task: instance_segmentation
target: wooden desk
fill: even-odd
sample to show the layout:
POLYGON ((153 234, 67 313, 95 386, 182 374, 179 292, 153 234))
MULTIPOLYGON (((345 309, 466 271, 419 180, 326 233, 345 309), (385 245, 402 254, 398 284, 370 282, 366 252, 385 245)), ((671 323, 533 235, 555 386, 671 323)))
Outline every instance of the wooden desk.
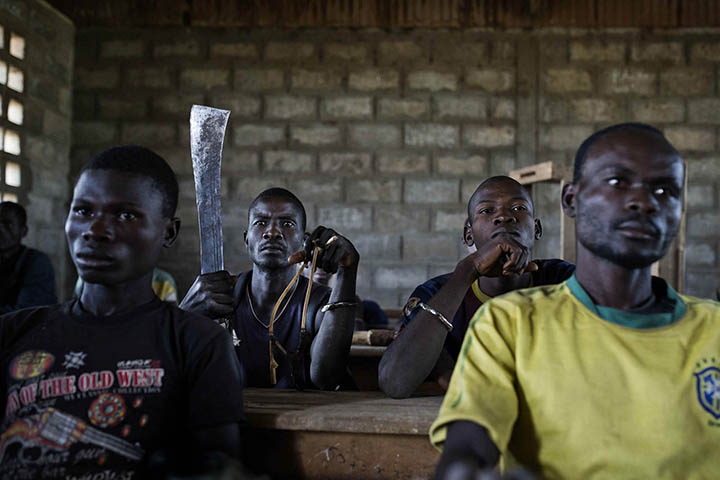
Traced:
POLYGON ((398 400, 389 399, 379 392, 336 392, 276 390, 272 389, 246 389, 244 393, 245 411, 250 425, 243 442, 246 464, 258 472, 269 472, 273 478, 328 479, 431 479, 439 454, 429 443, 428 431, 437 414, 442 397, 437 395, 398 400))

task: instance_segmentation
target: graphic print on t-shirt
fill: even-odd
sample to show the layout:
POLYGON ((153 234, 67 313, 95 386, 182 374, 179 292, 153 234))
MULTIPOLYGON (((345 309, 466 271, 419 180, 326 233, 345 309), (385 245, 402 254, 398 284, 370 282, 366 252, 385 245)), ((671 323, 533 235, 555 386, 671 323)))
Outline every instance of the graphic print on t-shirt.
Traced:
POLYGON ((99 365, 83 351, 73 350, 53 353, 41 349, 22 351, 11 359, 8 366, 8 392, 5 402, 5 419, 0 440, 0 477, 17 479, 30 478, 75 478, 65 473, 67 465, 93 464, 97 467, 116 465, 111 471, 113 478, 133 478, 132 464, 142 459, 145 453, 140 444, 131 440, 139 430, 145 428, 152 419, 143 409, 145 396, 161 393, 165 371, 160 360, 148 359, 133 359, 116 362, 112 369, 84 369, 99 365))
POLYGON ((714 357, 701 359, 696 365, 696 370, 694 374, 696 381, 696 387, 697 399, 701 407, 712 416, 713 420, 708 420, 708 425, 713 426, 720 427, 720 423, 716 421, 720 419, 720 371, 719 364, 714 357))

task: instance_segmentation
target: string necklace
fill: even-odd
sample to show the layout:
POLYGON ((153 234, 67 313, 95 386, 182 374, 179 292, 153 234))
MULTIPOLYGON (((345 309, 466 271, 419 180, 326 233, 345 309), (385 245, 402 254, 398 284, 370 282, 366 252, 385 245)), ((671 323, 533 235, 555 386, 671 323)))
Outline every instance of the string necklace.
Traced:
MULTIPOLYGON (((255 312, 254 310, 252 301, 250 293, 250 285, 248 284, 246 291, 251 312, 254 318, 260 325, 266 329, 269 329, 269 323, 267 324, 263 323, 255 312)), ((280 312, 276 317, 278 320, 283 314, 290 302, 297 286, 297 282, 293 287, 287 301, 283 307, 280 312)))

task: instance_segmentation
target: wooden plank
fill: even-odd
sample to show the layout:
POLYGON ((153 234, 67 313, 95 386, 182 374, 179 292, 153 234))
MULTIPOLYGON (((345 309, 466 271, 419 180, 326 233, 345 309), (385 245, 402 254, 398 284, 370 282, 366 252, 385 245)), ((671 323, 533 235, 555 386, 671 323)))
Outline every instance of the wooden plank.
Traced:
POLYGON ((244 394, 245 411, 250 427, 290 430, 411 435, 426 435, 437 414, 442 398, 437 395, 414 397, 402 400, 393 400, 378 392, 338 392, 281 390, 277 389, 245 389, 244 394))
POLYGON ((560 181, 568 177, 568 172, 566 167, 562 164, 551 161, 545 162, 513 170, 508 175, 520 183, 526 185, 543 181, 560 181))
POLYGON ((351 345, 350 352, 350 357, 381 357, 386 350, 388 346, 362 345, 356 345, 351 345))

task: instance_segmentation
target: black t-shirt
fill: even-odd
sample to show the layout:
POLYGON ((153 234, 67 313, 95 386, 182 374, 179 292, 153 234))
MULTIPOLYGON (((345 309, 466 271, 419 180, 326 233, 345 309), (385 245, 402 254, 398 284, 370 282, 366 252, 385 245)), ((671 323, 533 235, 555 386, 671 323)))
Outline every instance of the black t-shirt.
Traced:
POLYGON ((0 317, 0 383, 3 419, 0 429, 0 479, 88 478, 138 478, 144 476, 146 458, 157 450, 177 451, 188 444, 188 435, 192 430, 243 421, 240 366, 233 350, 230 336, 214 322, 156 299, 119 316, 96 317, 82 310, 77 300, 56 306, 21 310, 0 317))

